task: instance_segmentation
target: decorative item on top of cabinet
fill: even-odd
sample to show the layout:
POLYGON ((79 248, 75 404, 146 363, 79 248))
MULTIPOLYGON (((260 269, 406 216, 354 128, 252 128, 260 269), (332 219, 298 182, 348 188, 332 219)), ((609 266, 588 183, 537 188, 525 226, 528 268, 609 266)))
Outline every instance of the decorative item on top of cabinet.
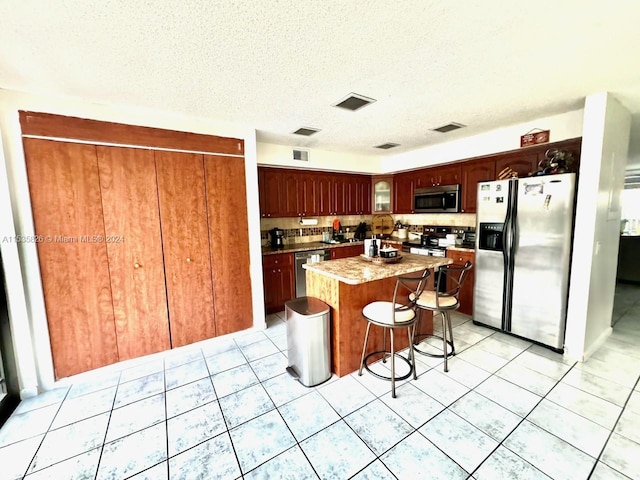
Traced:
POLYGON ((372 176, 372 214, 383 213, 392 213, 392 204, 391 202, 393 197, 392 193, 393 180, 393 176, 372 176))
MULTIPOLYGON (((471 316, 473 312, 474 272, 474 267, 468 272, 468 276, 461 288, 459 295, 459 299, 460 305, 458 311, 471 316)), ((463 266, 468 261, 475 265, 475 253, 453 249, 448 249, 446 254, 446 256, 453 259, 453 264, 463 266)), ((447 288, 449 289, 454 287, 448 278, 447 283, 447 288)))

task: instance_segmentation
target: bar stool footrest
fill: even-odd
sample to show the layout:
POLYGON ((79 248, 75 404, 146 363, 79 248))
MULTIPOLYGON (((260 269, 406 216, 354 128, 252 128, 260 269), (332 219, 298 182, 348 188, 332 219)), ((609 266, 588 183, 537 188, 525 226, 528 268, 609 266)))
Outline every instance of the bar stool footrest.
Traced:
MULTIPOLYGON (((444 354, 436 354, 430 353, 420 350, 417 346, 420 340, 424 338, 434 338, 439 340, 442 342, 443 338, 440 336, 429 334, 419 334, 414 336, 414 341, 413 350, 423 355, 435 358, 444 358, 444 354)), ((451 351, 447 353, 447 357, 451 357, 456 355, 455 348, 453 341, 447 340, 447 344, 451 347, 451 351)))
MULTIPOLYGON (((385 354, 390 355, 391 353, 387 351, 383 350, 384 351, 375 351, 365 356, 364 361, 364 368, 371 374, 376 377, 380 379, 391 381, 393 379, 389 376, 386 376, 373 371, 369 367, 367 361, 371 356, 381 354, 385 354)), ((415 367, 409 360, 399 353, 394 353, 395 357, 400 359, 406 363, 409 367, 409 372, 404 375, 395 377, 396 381, 408 379, 412 374, 415 367)), ((383 362, 386 361, 383 356, 383 362)))

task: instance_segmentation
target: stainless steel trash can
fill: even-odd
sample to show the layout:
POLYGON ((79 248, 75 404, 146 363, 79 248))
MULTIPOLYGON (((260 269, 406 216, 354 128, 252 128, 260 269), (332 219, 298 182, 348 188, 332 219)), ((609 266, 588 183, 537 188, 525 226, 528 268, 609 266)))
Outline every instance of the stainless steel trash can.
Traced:
POLYGON ((288 366, 287 371, 304 385, 308 387, 317 385, 331 378, 330 331, 330 307, 317 298, 304 296, 285 303, 285 317, 287 336, 288 358, 288 366))

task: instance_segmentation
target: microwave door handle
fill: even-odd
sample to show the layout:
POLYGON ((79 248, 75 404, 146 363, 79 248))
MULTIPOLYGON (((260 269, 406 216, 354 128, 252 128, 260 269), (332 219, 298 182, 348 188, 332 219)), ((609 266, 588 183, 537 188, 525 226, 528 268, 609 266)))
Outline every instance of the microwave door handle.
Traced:
POLYGON ((446 206, 445 195, 442 195, 441 199, 442 207, 443 210, 446 210, 446 206))

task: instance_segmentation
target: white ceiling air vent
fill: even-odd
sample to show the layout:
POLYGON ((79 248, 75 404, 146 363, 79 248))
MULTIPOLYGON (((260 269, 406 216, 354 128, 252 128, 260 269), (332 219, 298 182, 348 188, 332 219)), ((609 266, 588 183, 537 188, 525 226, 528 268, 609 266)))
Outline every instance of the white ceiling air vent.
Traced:
POLYGON ((293 149, 293 160, 301 161, 305 161, 305 162, 309 161, 309 152, 308 150, 298 149, 293 149))
POLYGON ((395 143, 388 142, 380 145, 375 146, 374 148, 383 149, 390 149, 399 146, 399 144, 395 143))
POLYGON ((309 136, 314 134, 320 131, 321 130, 316 128, 310 127, 302 127, 291 133, 304 136, 309 136))
POLYGON ((432 129, 430 130, 438 132, 442 133, 445 133, 465 127, 466 125, 454 122, 450 123, 437 128, 432 129))
POLYGON ((349 95, 332 106, 343 108, 348 110, 355 111, 359 109, 376 101, 377 100, 354 93, 350 93, 349 95))

